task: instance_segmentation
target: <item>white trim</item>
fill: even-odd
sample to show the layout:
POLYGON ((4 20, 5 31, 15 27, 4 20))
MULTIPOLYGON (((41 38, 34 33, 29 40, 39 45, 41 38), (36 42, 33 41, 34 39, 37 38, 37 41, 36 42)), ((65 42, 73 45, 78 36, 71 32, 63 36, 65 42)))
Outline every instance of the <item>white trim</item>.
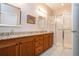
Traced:
POLYGON ((16 27, 20 27, 22 25, 12 25, 0 24, 0 27, 9 26, 11 26, 14 27, 12 26, 16 27))

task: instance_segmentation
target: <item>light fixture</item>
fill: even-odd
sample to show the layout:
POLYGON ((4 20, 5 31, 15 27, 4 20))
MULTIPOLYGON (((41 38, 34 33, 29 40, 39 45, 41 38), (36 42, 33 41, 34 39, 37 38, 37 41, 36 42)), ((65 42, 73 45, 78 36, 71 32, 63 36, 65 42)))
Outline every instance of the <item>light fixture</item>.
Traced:
POLYGON ((47 11, 43 9, 38 9, 39 11, 45 14, 47 14, 47 11))
POLYGON ((39 15, 42 16, 46 16, 47 15, 47 11, 41 8, 40 8, 36 10, 39 15))

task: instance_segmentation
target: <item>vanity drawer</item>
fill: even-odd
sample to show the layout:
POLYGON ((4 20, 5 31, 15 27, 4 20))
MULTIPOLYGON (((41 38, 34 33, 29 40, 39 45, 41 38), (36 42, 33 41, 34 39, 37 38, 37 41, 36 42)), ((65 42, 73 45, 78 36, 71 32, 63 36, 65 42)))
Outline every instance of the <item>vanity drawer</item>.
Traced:
POLYGON ((43 45, 43 41, 38 41, 36 42, 35 43, 35 47, 37 47, 41 45, 43 45))
POLYGON ((35 55, 38 55, 42 53, 43 51, 43 46, 38 46, 40 47, 35 48, 35 55))
POLYGON ((33 46, 34 44, 34 42, 32 41, 26 42, 28 41, 24 42, 20 42, 20 44, 22 44, 26 46, 33 46))
POLYGON ((35 42, 39 41, 43 41, 43 35, 39 35, 35 36, 35 42))

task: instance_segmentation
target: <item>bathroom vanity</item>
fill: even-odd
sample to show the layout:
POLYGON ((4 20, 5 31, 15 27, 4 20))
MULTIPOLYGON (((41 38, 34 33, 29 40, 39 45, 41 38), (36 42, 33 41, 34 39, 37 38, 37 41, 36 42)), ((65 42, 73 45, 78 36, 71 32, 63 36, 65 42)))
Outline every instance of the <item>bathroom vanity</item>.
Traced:
POLYGON ((42 34, 32 35, 20 37, 9 38, 7 39, 1 39, 0 42, 0 56, 38 56, 39 55, 48 49, 53 46, 53 33, 44 33, 42 34))

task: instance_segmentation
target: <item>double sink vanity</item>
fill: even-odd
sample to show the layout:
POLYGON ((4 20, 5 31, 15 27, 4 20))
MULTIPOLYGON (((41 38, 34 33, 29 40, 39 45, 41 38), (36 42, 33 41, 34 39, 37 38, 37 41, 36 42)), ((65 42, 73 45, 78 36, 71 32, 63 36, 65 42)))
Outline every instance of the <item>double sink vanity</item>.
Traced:
POLYGON ((18 35, 13 35, 15 36, 11 35, 13 36, 4 37, 0 38, 0 56, 37 56, 44 52, 48 49, 53 46, 53 33, 52 32, 48 33, 49 32, 45 32, 39 31, 41 32, 38 32, 34 34, 34 32, 30 32, 29 34, 29 32, 26 34, 24 36, 23 33, 19 33, 18 35), (19 34, 23 34, 21 35, 19 34))

